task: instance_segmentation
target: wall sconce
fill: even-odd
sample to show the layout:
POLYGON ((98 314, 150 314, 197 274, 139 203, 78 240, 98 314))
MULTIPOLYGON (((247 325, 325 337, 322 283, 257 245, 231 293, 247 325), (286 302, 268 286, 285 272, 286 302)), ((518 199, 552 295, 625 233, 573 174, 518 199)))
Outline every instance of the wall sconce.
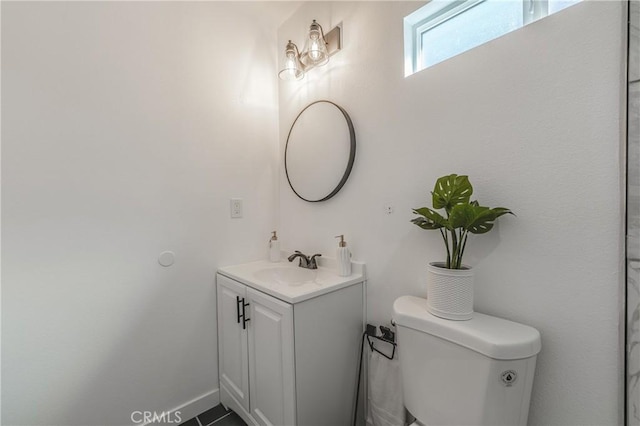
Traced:
POLYGON ((283 80, 301 80, 304 76, 303 66, 300 61, 300 57, 297 46, 290 40, 288 41, 285 51, 285 56, 283 65, 283 69, 279 73, 279 77, 283 80))
POLYGON ((282 69, 278 74, 281 79, 286 80, 299 80, 303 78, 306 72, 315 67, 324 65, 329 62, 329 57, 341 49, 341 26, 336 26, 325 35, 320 24, 313 20, 308 33, 303 52, 299 52, 296 44, 289 40, 285 49, 285 55, 282 69))

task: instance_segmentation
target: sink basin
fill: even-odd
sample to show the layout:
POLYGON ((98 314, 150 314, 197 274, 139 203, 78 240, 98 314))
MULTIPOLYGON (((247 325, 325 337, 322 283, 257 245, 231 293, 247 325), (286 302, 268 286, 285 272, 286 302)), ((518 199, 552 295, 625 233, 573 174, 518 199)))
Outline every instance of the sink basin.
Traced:
POLYGON ((361 262, 352 262, 352 274, 347 277, 341 277, 336 273, 337 265, 335 259, 325 258, 320 258, 319 268, 315 270, 302 268, 285 260, 277 263, 262 260, 248 263, 222 267, 218 271, 218 273, 288 303, 293 304, 352 285, 363 282, 365 278, 365 265, 361 262))
POLYGON ((293 267, 279 266, 280 267, 267 268, 258 270, 253 273, 256 278, 260 280, 274 282, 282 285, 297 286, 309 283, 315 282, 318 275, 318 270, 314 270, 297 267, 293 267))

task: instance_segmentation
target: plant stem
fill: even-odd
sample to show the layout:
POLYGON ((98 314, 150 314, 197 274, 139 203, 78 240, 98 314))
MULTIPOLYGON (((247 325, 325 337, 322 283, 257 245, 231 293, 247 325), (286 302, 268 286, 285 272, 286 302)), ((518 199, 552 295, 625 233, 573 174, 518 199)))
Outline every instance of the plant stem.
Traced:
POLYGON ((459 247, 458 241, 458 237, 455 231, 455 229, 453 229, 449 232, 451 232, 452 240, 452 265, 448 265, 447 267, 451 269, 455 269, 456 260, 457 258, 457 254, 459 247))
POLYGON ((462 243, 464 242, 463 237, 464 239, 464 232, 461 228, 460 233, 460 238, 457 240, 459 241, 458 246, 458 257, 456 260, 456 269, 460 269, 460 265, 462 264, 462 243))
POLYGON ((463 229, 460 229, 460 241, 458 253, 457 264, 456 268, 460 270, 462 263, 462 259, 464 248, 464 240, 466 233, 463 229))
POLYGON ((465 249, 468 236, 468 231, 465 231, 464 233, 461 251, 459 257, 459 264, 458 268, 462 267, 461 266, 461 262, 464 252, 465 249))
POLYGON ((451 259, 449 245, 448 238, 445 230, 444 232, 441 227, 439 229, 445 243, 445 245, 447 252, 446 267, 449 268, 451 259))

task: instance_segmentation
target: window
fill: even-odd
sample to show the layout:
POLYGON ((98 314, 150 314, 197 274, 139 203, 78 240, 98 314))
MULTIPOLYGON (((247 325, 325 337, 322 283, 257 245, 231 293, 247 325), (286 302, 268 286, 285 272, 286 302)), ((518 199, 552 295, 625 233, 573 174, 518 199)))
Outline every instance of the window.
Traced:
POLYGON ((455 1, 433 0, 404 19, 405 39, 405 77, 450 58, 524 26, 536 20, 575 4, 581 0, 461 0, 455 1))

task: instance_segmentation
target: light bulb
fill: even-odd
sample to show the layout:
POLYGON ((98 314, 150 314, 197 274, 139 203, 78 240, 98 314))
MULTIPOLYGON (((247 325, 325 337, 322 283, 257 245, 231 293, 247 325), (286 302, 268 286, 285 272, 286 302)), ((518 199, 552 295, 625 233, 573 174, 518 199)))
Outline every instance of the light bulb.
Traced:
POLYGON ((301 60, 306 66, 318 66, 326 64, 330 58, 327 49, 326 42, 324 38, 321 26, 314 20, 313 21, 309 29, 309 33, 305 44, 305 48, 302 55, 301 60))

